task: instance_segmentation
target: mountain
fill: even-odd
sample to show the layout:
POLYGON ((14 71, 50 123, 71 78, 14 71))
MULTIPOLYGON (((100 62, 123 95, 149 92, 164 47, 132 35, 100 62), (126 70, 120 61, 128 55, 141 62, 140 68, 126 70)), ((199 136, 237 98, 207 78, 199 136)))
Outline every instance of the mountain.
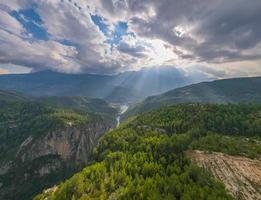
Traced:
POLYGON ((97 142, 98 138, 116 125, 115 114, 116 116, 116 110, 110 107, 107 103, 102 100, 83 98, 50 97, 41 99, 29 98, 28 96, 13 92, 1 91, 0 94, 0 191, 0 199, 25 200, 29 199, 44 188, 49 187, 58 183, 84 167, 90 161, 90 152, 92 148, 97 142))
POLYGON ((187 156, 188 152, 198 150, 210 152, 222 152, 227 160, 232 157, 234 164, 244 158, 236 156, 243 156, 246 161, 255 163, 255 170, 247 172, 254 176, 256 170, 260 170, 261 161, 248 158, 260 158, 261 148, 259 135, 261 128, 260 117, 261 105, 221 105, 185 104, 159 109, 130 119, 122 124, 119 128, 107 133, 100 138, 98 145, 93 151, 93 162, 71 178, 54 187, 45 190, 33 200, 88 199, 124 199, 129 200, 134 199, 138 200, 151 199, 226 199, 250 199, 258 194, 260 184, 257 179, 251 179, 251 185, 242 184, 242 174, 248 165, 241 164, 242 171, 236 171, 232 173, 225 162, 217 163, 212 160, 213 164, 217 167, 212 175, 207 169, 200 168, 190 161, 192 153, 187 156), (227 178, 222 180, 221 174, 225 174, 227 178), (225 189, 223 182, 229 187, 225 189), (220 182, 213 176, 220 178, 220 182), (226 169, 230 171, 219 171, 226 169))
POLYGON ((154 109, 159 107, 164 106, 183 103, 211 103, 215 104, 240 103, 261 103, 261 77, 252 77, 250 78, 238 78, 219 80, 214 81, 210 82, 203 82, 175 89, 159 95, 149 97, 140 103, 137 104, 130 108, 126 114, 126 116, 134 115, 140 113, 154 109))
POLYGON ((175 69, 169 68, 163 68, 161 69, 145 69, 135 72, 126 72, 115 75, 76 74, 66 74, 49 71, 43 71, 34 73, 24 74, 0 75, 0 89, 16 91, 24 93, 33 96, 84 96, 96 98, 101 98, 113 102, 131 102, 140 100, 150 95, 158 94, 177 87, 183 86, 192 82, 185 80, 183 75, 175 69))
POLYGON ((20 93, 9 91, 4 90, 0 90, 0 101, 12 102, 13 101, 24 101, 29 100, 29 97, 20 93))
POLYGON ((44 104, 48 106, 52 106, 60 108, 70 109, 80 111, 90 112, 98 114, 116 116, 117 112, 117 109, 111 106, 104 100, 96 98, 83 97, 79 96, 55 96, 35 97, 27 95, 17 92, 4 90, 0 90, 0 102, 4 101, 5 102, 24 102, 28 101, 32 102, 36 102, 44 104))
POLYGON ((105 115, 116 116, 117 112, 117 110, 109 105, 106 101, 102 100, 103 99, 85 97, 75 96, 50 96, 46 97, 41 97, 35 98, 35 101, 40 102, 46 105, 53 106, 61 108, 73 109, 73 110, 89 112, 101 114, 105 115))

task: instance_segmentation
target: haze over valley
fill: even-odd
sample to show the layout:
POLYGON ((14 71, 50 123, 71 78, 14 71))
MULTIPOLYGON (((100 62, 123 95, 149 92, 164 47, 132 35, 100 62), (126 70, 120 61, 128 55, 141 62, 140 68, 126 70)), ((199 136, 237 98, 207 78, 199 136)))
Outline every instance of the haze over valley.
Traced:
POLYGON ((0 0, 0 200, 182 200, 261 200, 261 21, 261 0, 246 0, 141 0, 0 0))

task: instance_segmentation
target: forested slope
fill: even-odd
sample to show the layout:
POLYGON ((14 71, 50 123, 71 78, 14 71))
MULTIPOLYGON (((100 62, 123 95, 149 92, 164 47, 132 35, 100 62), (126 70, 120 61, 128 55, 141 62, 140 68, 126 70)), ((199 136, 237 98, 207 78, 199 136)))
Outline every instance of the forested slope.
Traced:
POLYGON ((95 113, 108 115, 112 116, 116 116, 117 112, 117 110, 111 107, 106 101, 101 99, 93 98, 78 96, 51 96, 49 97, 45 97, 35 98, 35 101, 43 103, 50 106, 53 106, 61 108, 66 108, 73 109, 78 111, 82 111, 95 113))
POLYGON ((131 107, 125 115, 128 116, 134 115, 142 113, 158 108, 162 106, 179 104, 184 103, 209 103, 213 104, 244 103, 257 103, 261 104, 261 77, 251 77, 247 78, 236 78, 220 80, 216 80, 211 82, 203 82, 196 84, 189 85, 184 87, 178 88, 159 95, 149 97, 143 101, 131 107))
POLYGON ((198 167, 194 166, 186 156, 185 152, 190 149, 199 148, 204 150, 224 152, 234 155, 243 155, 254 158, 258 158, 261 152, 260 140, 261 126, 261 106, 257 105, 207 105, 191 104, 162 108, 129 120, 123 124, 117 129, 104 135, 101 139, 98 146, 93 150, 93 163, 84 169, 84 170, 58 186, 48 190, 37 196, 34 200, 73 199, 192 199, 233 199, 226 191, 223 184, 217 181, 206 171, 198 167))
MULTIPOLYGON (((97 139, 105 132, 115 126, 115 119, 113 115, 98 114, 93 112, 89 112, 52 106, 33 100, 29 100, 19 94, 10 92, 3 91, 0 95, 0 199, 23 200, 31 199, 33 195, 39 193, 43 188, 51 186, 70 176, 89 162, 89 155, 92 148, 97 142, 97 139)), ((100 107, 104 107, 103 103, 100 107)))

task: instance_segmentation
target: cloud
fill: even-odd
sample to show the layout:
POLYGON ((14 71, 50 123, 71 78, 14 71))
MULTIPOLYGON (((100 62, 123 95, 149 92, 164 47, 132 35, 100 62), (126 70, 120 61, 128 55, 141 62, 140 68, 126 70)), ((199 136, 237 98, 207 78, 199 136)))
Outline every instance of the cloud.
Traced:
POLYGON ((188 76, 192 77, 196 75, 197 73, 197 76, 202 76, 202 77, 211 79, 216 78, 225 78, 227 75, 226 71, 223 69, 216 69, 216 68, 204 65, 193 65, 195 66, 191 66, 186 69, 188 76))
POLYGON ((26 66, 32 68, 36 70, 49 69, 52 67, 55 69, 55 67, 59 67, 65 71, 77 72, 80 66, 71 59, 76 54, 76 50, 72 47, 65 47, 58 42, 50 41, 35 41, 31 42, 23 39, 15 35, 11 35, 4 31, 0 30, 0 38, 1 42, 0 57, 0 63, 9 63, 17 65, 26 66), (74 69, 76 71, 70 71, 74 69))
POLYGON ((0 69, 0 74, 9 74, 11 72, 8 70, 4 69, 0 69))
POLYGON ((144 59, 148 57, 149 56, 145 54, 149 52, 147 52, 146 45, 141 42, 140 43, 137 39, 130 35, 126 35, 128 36, 124 36, 122 41, 116 47, 118 51, 122 53, 127 54, 136 58, 144 59))
POLYGON ((17 36, 22 36, 22 35, 25 31, 25 30, 21 24, 14 18, 10 15, 8 14, 8 10, 6 11, 7 8, 2 8, 2 10, 0 6, 0 29, 4 30, 4 31, 9 33, 10 34, 19 35, 17 36))
POLYGON ((93 73, 112 73, 152 66, 178 66, 215 78, 226 77, 231 73, 240 75, 250 73, 254 69, 257 74, 261 75, 261 69, 256 67, 256 63, 260 63, 261 57, 261 1, 257 0, 246 1, 242 0, 160 0, 99 0, 95 1, 89 0, 14 0, 0 3, 0 65, 12 64, 29 67, 34 70, 50 69, 70 73, 88 72, 93 73), (227 69, 223 67, 231 68, 236 63, 240 66, 247 62, 251 64, 243 72, 239 68, 227 69), (188 68, 192 65, 196 68, 188 68))
POLYGON ((96 25, 92 22, 91 17, 86 11, 81 11, 78 6, 71 2, 59 1, 38 1, 37 8, 22 7, 15 11, 17 17, 13 16, 9 13, 14 11, 5 4, 5 9, 0 10, 0 39, 1 43, 0 56, 0 62, 4 64, 9 63, 29 67, 35 70, 50 69, 71 73, 77 73, 86 71, 99 73, 111 71, 112 73, 122 66, 118 63, 116 58, 109 59, 110 46, 104 43, 106 38, 96 25), (38 14, 43 23, 39 26, 49 34, 49 38, 42 40, 38 40, 33 36, 38 32, 29 32, 31 29, 25 29, 25 25, 20 23, 17 19, 21 18, 20 13, 27 11, 27 9, 34 9, 34 12, 38 14))
POLYGON ((220 63, 241 60, 256 60, 261 58, 259 51, 249 53, 249 49, 253 49, 260 43, 261 37, 261 2, 257 0, 251 1, 237 0, 229 2, 221 0, 213 1, 212 0, 190 1, 192 0, 178 1, 163 0, 159 2, 151 1, 150 2, 156 10, 156 16, 145 18, 135 16, 131 20, 132 27, 135 32, 144 37, 155 38, 159 38, 179 48, 179 55, 181 59, 190 58, 191 60, 200 62, 205 61, 211 63, 220 63), (182 30, 182 34, 178 30, 182 30))

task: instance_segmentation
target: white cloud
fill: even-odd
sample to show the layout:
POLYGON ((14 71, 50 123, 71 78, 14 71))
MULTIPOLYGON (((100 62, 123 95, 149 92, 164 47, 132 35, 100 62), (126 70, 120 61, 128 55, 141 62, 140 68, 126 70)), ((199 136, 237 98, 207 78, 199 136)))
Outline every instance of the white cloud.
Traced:
POLYGON ((13 17, 9 15, 6 11, 0 9, 0 29, 4 30, 8 32, 10 33, 8 34, 14 34, 19 35, 21 36, 24 31, 25 33, 25 30, 21 24, 13 17))
POLYGON ((9 74, 11 72, 8 70, 4 69, 0 69, 0 74, 9 74))
POLYGON ((222 76, 254 74, 261 75, 261 68, 256 66, 261 58, 261 33, 260 14, 261 4, 259 0, 248 2, 241 0, 230 2, 223 0, 160 0, 99 0, 95 1, 89 0, 4 0, 0 5, 0 62, 3 66, 9 63, 29 67, 35 70, 50 69, 72 73, 84 72, 101 73, 109 73, 154 66, 177 66, 218 78, 222 76), (38 40, 33 37, 20 22, 10 15, 10 11, 31 8, 32 5, 44 23, 40 24, 49 34, 49 40, 38 40), (120 21, 126 22, 132 34, 124 35, 119 43, 111 45, 106 41, 112 37, 115 26, 120 21), (105 20, 109 34, 105 35, 91 19, 91 15, 99 15, 105 20), (193 70, 190 66, 194 66, 193 70))

